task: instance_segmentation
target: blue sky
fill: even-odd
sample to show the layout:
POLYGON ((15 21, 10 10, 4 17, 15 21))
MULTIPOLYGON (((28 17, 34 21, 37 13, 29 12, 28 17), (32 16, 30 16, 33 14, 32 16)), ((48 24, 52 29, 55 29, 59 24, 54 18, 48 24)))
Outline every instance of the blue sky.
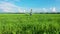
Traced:
MULTIPOLYGON (((19 9, 19 11, 24 11, 27 8, 28 10, 29 8, 33 8, 34 11, 41 11, 42 10, 42 11, 56 11, 56 10, 59 11, 60 10, 60 0, 0 0, 0 7, 2 7, 2 10, 7 11, 7 12, 11 10, 11 11, 15 11, 16 12, 19 9), (14 8, 16 8, 15 10, 14 8), (12 10, 13 8, 14 10, 12 10), (5 5, 4 4, 5 4, 5 5), (5 9, 4 9, 5 8, 5 9), (18 8, 18 9, 17 8, 18 8), (17 9, 17 10, 16 9, 17 9)), ((0 8, 1 11, 1 8, 0 8)))
POLYGON ((56 4, 56 0, 22 0, 18 1, 20 0, 16 1, 12 0, 13 1, 10 0, 6 2, 10 2, 18 6, 30 8, 42 8, 46 7, 44 8, 54 7, 56 4))

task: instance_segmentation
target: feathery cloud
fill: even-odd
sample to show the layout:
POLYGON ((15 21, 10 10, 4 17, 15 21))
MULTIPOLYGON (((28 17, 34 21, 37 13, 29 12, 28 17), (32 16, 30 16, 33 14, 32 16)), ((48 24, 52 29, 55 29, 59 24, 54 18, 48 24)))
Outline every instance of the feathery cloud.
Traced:
POLYGON ((19 7, 13 4, 6 2, 0 2, 0 9, 2 9, 4 13, 5 12, 23 12, 23 10, 19 7))

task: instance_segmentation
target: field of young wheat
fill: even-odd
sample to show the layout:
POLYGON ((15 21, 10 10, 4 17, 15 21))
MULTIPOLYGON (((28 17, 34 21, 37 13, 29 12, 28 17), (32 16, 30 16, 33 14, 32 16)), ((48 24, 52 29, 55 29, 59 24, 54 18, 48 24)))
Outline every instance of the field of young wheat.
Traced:
POLYGON ((0 34, 60 34, 60 14, 33 14, 32 16, 25 14, 0 14, 0 34))

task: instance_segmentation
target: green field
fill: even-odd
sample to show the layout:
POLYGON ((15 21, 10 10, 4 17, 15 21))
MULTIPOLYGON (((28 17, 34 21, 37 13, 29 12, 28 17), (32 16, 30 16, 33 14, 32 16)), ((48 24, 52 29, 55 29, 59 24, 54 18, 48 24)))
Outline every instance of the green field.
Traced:
POLYGON ((60 14, 34 14, 31 16, 30 16, 26 14, 0 14, 0 34, 60 34, 60 14))

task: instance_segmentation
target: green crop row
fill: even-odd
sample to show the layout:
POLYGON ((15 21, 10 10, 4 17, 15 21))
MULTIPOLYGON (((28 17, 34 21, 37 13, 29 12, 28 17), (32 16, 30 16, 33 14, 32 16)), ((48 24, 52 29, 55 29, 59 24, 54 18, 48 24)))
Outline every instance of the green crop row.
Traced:
POLYGON ((0 34, 60 34, 60 14, 34 14, 31 16, 27 14, 0 14, 0 34))

